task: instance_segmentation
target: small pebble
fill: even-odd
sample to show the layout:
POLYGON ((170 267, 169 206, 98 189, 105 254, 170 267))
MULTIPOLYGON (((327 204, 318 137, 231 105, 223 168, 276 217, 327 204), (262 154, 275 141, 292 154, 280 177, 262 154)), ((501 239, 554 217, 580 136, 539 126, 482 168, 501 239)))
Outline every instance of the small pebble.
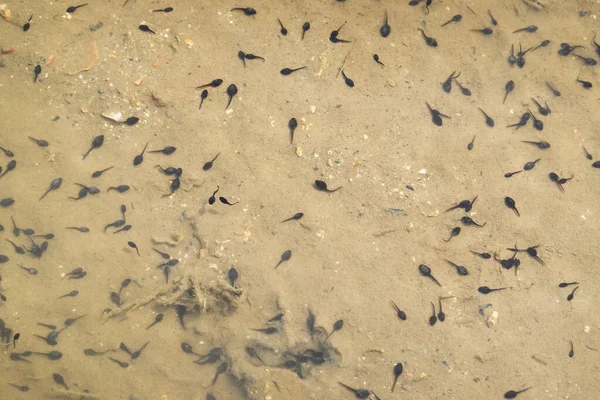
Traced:
POLYGON ((103 25, 104 25, 102 21, 99 21, 98 23, 90 25, 90 31, 96 31, 103 27, 103 25))

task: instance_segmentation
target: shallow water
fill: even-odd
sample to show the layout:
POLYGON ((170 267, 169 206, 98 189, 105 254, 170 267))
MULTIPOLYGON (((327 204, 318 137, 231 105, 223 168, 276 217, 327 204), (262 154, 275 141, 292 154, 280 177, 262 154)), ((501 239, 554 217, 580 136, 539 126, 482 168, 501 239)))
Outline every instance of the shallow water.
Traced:
POLYGON ((600 385, 598 366, 599 322, 592 296, 598 291, 596 243, 600 234, 597 174, 581 147, 600 158, 596 113, 597 69, 574 57, 558 57, 561 42, 586 45, 575 54, 598 58, 592 45, 598 11, 596 3, 550 2, 539 12, 519 2, 432 2, 431 11, 394 2, 331 1, 255 4, 256 17, 228 11, 234 3, 178 1, 170 14, 150 12, 170 4, 130 0, 123 8, 121 1, 91 2, 68 17, 65 2, 7 4, 18 25, 34 14, 28 31, 0 19, 0 47, 16 50, 0 56, 0 146, 15 152, 12 159, 0 153, 0 167, 17 159, 17 168, 0 178, 0 199, 12 197, 16 203, 0 210, 0 252, 10 259, 0 266, 1 318, 21 338, 2 350, 0 398, 30 399, 74 396, 86 390, 101 399, 205 399, 208 392, 218 399, 353 399, 337 382, 374 391, 381 398, 440 399, 501 398, 506 391, 532 387, 519 398, 591 399, 600 385), (14 237, 11 216, 19 227, 55 235, 42 257, 17 254, 6 238, 30 250, 32 242, 24 233, 14 237), (470 250, 511 258, 510 247, 537 246, 543 265, 521 252, 518 273, 472 255, 470 250), (280 365, 308 349, 323 350, 325 363, 303 363, 302 378, 280 365), (533 47, 548 38, 551 44, 528 54, 523 69, 507 64, 511 44, 533 47), (180 348, 183 341, 201 355, 218 346, 225 351, 215 364, 199 365, 180 348), (504 128, 528 109, 544 122, 544 130, 504 128), (318 325, 330 332, 335 321, 343 318, 344 326, 326 341, 318 332, 311 338, 305 322, 311 309, 318 325), (454 204, 478 196, 469 216, 485 227, 461 226, 462 210, 443 212, 454 204), (49 345, 39 338, 51 332, 40 323, 63 327, 66 319, 84 315, 49 345), (168 197, 170 180, 155 167, 182 167, 181 188, 168 197), (20 362, 10 360, 11 352, 60 351, 64 356, 56 362, 35 354, 20 362), (445 321, 429 326, 431 303, 444 296, 445 321), (455 82, 450 94, 440 87, 453 70, 473 95, 464 97, 455 82), (134 126, 113 123, 100 115, 111 111, 141 118, 134 126), (164 261, 153 247, 181 261, 170 272, 168 284, 158 265, 164 261), (132 163, 148 142, 148 151, 175 145, 174 154, 145 153, 141 166, 132 163), (121 218, 120 205, 126 205, 127 233, 103 228, 121 218), (223 78, 198 110, 202 83, 223 78), (425 102, 449 116, 440 128, 433 124, 425 102), (99 187, 102 193, 74 201, 80 188, 76 183, 99 187), (418 273, 418 264, 428 264, 442 288, 418 273), (572 179, 564 184, 564 193, 547 177, 550 171, 572 179), (506 178, 502 175, 540 158, 534 169, 506 178), (121 290, 120 308, 109 298, 127 278, 136 280, 121 290), (394 393, 390 394, 395 363, 405 366, 394 393), (352 43, 331 43, 327 35, 347 21, 338 36, 352 43), (82 157, 98 134, 106 136, 103 146, 82 157), (385 39, 379 36, 386 9, 392 33, 385 39), (530 98, 550 106, 552 113, 542 118, 530 98), (574 287, 557 288, 562 281, 581 283, 571 302, 566 299, 574 287), (469 276, 459 276, 444 258, 469 268, 469 276), (118 349, 121 342, 134 351, 149 343, 136 359, 118 349), (54 178, 63 178, 61 187, 39 200, 54 178), (227 111, 227 87, 233 82, 239 90, 227 111), (520 218, 503 205, 505 195, 515 199, 520 218), (418 27, 439 41, 436 48, 426 46, 418 27), (237 59, 239 50, 265 57, 265 61, 237 59), (232 265, 239 273, 236 290, 226 277, 232 265), (313 182, 324 179, 334 193, 316 191, 313 182), (79 266, 88 273, 80 280, 64 276, 79 266), (177 304, 189 306, 181 326, 174 308, 177 304), (291 145, 288 121, 294 116, 299 123, 291 145), (227 371, 211 386, 218 365, 227 361, 227 371), (522 141, 548 141, 552 146, 544 151, 522 141), (341 65, 356 85, 348 88, 338 71, 341 65), (397 318, 390 299, 408 314, 405 322, 397 318), (478 106, 496 120, 494 128, 487 127, 478 106), (256 349, 267 367, 244 351, 247 345, 256 349), (532 23, 540 28, 534 33, 511 33, 532 23), (52 373, 62 374, 70 392, 53 381, 52 373), (502 105, 505 85, 511 79, 516 86, 502 105), (116 351, 94 356, 83 354, 86 348, 116 351), (508 289, 482 296, 479 286, 508 289), (279 70, 303 66, 308 68, 283 77, 279 70), (489 26, 495 31, 489 37, 470 30, 489 26), (106 189, 123 184, 131 186, 124 194, 106 189), (459 12, 461 23, 439 27, 459 12), (28 136, 49 141, 49 147, 38 147, 28 136), (551 82, 562 94, 555 98, 544 82, 551 82), (276 326, 273 336, 251 330, 276 326), (305 21, 312 22, 304 40, 299 39, 305 21), (290 32, 286 37, 279 33, 278 17, 290 32), (89 233, 68 230, 68 226, 88 226, 89 233), (582 89, 576 78, 593 83, 591 90, 582 89), (293 255, 275 269, 284 250, 293 255), (40 63, 43 70, 34 84, 34 67, 40 63), (220 153, 209 172, 201 167, 220 153), (283 312, 282 324, 265 321, 283 312), (115 166, 94 180, 93 171, 115 166), (490 26, 488 6, 500 25, 490 26), (165 319, 147 330, 159 312, 165 319), (299 211, 304 218, 281 223, 299 211), (462 232, 445 243, 456 225, 462 232), (25 394, 7 383, 31 388, 25 394), (224 196, 235 206, 223 205, 217 197, 224 196), (216 204, 207 202, 218 186, 216 204), (145 23, 157 34, 138 30, 145 23), (78 289, 77 297, 57 298, 78 289), (123 369, 108 357, 130 364, 123 369), (39 271, 32 276, 18 264, 39 271), (496 310, 497 324, 486 323, 496 310), (126 242, 136 242, 140 256, 126 242), (374 63, 374 52, 386 66, 374 63), (573 340, 575 357, 568 356, 573 340))

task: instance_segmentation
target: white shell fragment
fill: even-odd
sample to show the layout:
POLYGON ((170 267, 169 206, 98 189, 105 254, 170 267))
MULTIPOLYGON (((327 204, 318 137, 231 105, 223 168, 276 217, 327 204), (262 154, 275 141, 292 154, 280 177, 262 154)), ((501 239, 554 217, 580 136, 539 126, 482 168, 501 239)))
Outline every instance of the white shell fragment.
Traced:
POLYGON ((116 122, 120 122, 122 119, 122 113, 120 112, 106 112, 101 114, 103 117, 111 120, 116 122))

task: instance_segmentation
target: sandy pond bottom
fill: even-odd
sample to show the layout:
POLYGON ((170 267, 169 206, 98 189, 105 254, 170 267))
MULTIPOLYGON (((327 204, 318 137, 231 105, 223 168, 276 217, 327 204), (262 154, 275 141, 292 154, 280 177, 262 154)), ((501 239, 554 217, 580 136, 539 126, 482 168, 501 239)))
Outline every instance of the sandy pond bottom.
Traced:
POLYGON ((599 172, 592 164, 600 155, 597 127, 597 69, 573 55, 598 58, 592 41, 597 29, 597 3, 549 1, 539 11, 521 2, 434 1, 430 9, 389 1, 231 3, 181 0, 170 4, 156 1, 93 1, 67 16, 67 2, 7 2, 13 24, 0 19, 0 146, 15 153, 12 158, 0 153, 3 172, 14 159, 17 167, 0 178, 0 199, 13 198, 0 209, 0 253, 9 257, 0 267, 1 316, 5 328, 21 334, 16 346, 4 345, 0 357, 0 399, 82 398, 121 399, 229 399, 351 399, 355 396, 337 383, 370 390, 382 399, 501 399, 506 391, 529 388, 518 399, 594 399, 600 387, 598 317, 595 295, 598 291, 599 172), (512 247, 535 247, 543 264, 521 251, 518 272, 470 253, 487 252, 509 260, 512 247), (547 39, 551 44, 527 53, 524 69, 508 65, 511 45, 527 49, 547 39), (542 132, 532 127, 510 128, 529 109, 545 124, 542 132), (182 168, 179 189, 169 197, 170 179, 155 166, 182 168), (139 117, 136 125, 117 124, 102 117, 103 112, 139 117), (202 90, 194 88, 220 77, 223 81, 199 106, 202 90), (441 296, 446 319, 430 327, 428 321, 441 296), (28 250, 49 243, 39 259, 32 253, 18 254, 7 239, 28 250), (563 58, 557 54, 561 42, 586 46, 563 58), (140 165, 132 165, 147 143, 149 151, 177 147, 171 155, 146 152, 140 165), (443 212, 454 204, 477 196, 473 209, 443 212), (425 102, 447 116, 440 127, 433 124, 425 102), (448 94, 440 85, 454 70, 461 73, 448 94), (12 217, 18 227, 55 237, 14 235, 12 217), (383 39, 378 33, 386 9, 392 34, 383 39), (81 186, 98 187, 101 192, 75 201, 81 186), (419 274, 418 265, 427 264, 442 287, 419 274), (127 230, 104 226, 122 219, 120 207, 125 204, 127 230), (551 171, 566 179, 563 192, 547 177, 551 171), (102 135, 105 143, 82 159, 95 137, 102 135), (393 394, 391 390, 396 362, 404 366, 393 394), (559 282, 580 282, 571 302, 566 298, 577 285, 559 289, 559 282), (352 43, 332 43, 327 37, 345 22, 337 37, 352 43), (334 193, 316 191, 313 181, 324 180, 334 193), (238 89, 227 112, 227 88, 233 83, 238 89), (445 259, 466 267, 470 274, 461 277, 445 259), (252 6, 258 13, 249 17, 230 8, 252 6), (507 178, 503 177, 540 158, 534 168, 507 178), (503 204, 506 195, 514 199, 520 218, 503 204), (294 116, 298 123, 292 145, 287 122, 294 116), (264 57, 241 63, 238 50, 264 57), (62 185, 39 200, 54 179, 61 177, 62 185), (436 48, 427 46, 418 28, 439 42, 436 48), (485 227, 464 226, 459 219, 466 215, 485 227), (482 286, 508 289, 484 295, 476 290, 482 286), (406 322, 398 319, 390 300, 407 314, 406 322), (522 141, 546 141, 552 146, 545 150, 522 141), (348 87, 338 72, 341 65, 355 87, 348 87), (344 320, 342 329, 325 339, 337 320, 344 320), (312 337, 306 322, 310 312, 316 317, 312 337), (532 99, 552 109, 543 117, 532 99), (308 67, 284 77, 281 68, 308 67), (478 106, 496 121, 488 128, 478 106), (239 274, 233 288, 228 276, 232 266, 239 274), (78 267, 87 273, 79 279, 67 274, 78 267), (156 267, 167 262, 153 247, 179 263, 156 267), (40 323, 62 327, 58 337, 40 323), (513 31, 531 25, 540 27, 535 33, 513 31), (312 26, 301 41, 301 26, 308 20, 312 26), (508 80, 516 85, 502 104, 508 80), (453 227, 462 227, 459 235, 446 242, 453 227), (63 355, 57 361, 31 351, 63 355), (469 29, 493 28, 489 37, 469 29), (440 27, 458 13, 463 20, 440 27), (286 249, 292 256, 275 268, 286 249), (202 167, 219 153, 210 171, 202 167), (172 13, 150 11, 173 5, 172 13), (40 148, 29 136, 50 143, 40 148), (555 98, 546 81, 562 92, 555 98), (277 17, 290 32, 282 36, 277 17), (128 184, 127 192, 106 189, 128 184), (593 83, 587 91, 576 78, 593 83), (280 223, 302 211, 303 218, 280 223), (32 14, 29 31, 20 29, 32 14), (473 93, 463 96, 457 82, 473 93), (92 173, 113 166, 96 179, 92 173), (491 26, 488 8, 499 23, 491 26), (157 34, 137 29, 143 23, 157 34), (282 321, 266 322, 282 312, 282 321), (215 204, 207 202, 218 187, 215 204), (86 233, 65 227, 88 227, 86 233), (164 318, 148 329, 160 313, 164 318), (36 65, 42 70, 33 83, 36 65), (588 161, 582 146, 594 156, 588 161))

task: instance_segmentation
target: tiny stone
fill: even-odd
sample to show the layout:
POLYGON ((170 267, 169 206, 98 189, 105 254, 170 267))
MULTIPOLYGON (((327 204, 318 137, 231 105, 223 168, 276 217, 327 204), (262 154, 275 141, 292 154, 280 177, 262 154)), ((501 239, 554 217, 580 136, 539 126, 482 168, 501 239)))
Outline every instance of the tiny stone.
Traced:
POLYGON ((390 87, 395 87, 396 85, 395 81, 390 78, 388 78, 387 83, 388 83, 390 87))
POLYGON ((316 111, 316 106, 312 105, 310 108, 310 111, 313 115, 316 111))
POLYGON ((102 21, 99 21, 98 23, 90 25, 90 30, 92 31, 96 31, 102 27, 103 27, 104 23, 103 25, 102 21))
POLYGON ((60 116, 56 115, 58 116, 54 116, 52 119, 52 121, 58 121, 60 118, 60 116))
POLYGON ((418 173, 422 175, 426 175, 427 174, 427 170, 423 168, 424 169, 419 170, 418 173))

